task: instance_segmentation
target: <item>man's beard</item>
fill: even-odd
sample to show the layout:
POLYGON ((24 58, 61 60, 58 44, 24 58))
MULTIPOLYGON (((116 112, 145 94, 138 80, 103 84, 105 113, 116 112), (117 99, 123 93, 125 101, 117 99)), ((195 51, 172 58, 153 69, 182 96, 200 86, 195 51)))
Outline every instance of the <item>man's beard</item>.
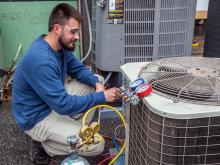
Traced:
POLYGON ((67 43, 65 42, 63 37, 61 37, 63 36, 59 37, 58 42, 59 40, 59 43, 63 49, 67 50, 68 51, 74 51, 75 49, 75 42, 77 41, 73 41, 72 43, 72 47, 69 47, 67 43))

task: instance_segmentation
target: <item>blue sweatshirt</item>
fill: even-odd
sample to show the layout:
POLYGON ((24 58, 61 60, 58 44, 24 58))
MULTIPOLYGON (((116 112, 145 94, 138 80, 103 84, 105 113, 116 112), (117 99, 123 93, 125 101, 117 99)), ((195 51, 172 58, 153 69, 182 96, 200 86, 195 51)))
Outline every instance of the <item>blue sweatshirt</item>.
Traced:
POLYGON ((53 51, 49 44, 45 41, 43 37, 41 36, 33 42, 30 48, 25 55, 18 65, 14 77, 12 91, 12 103, 13 113, 14 117, 20 128, 24 130, 28 130, 32 128, 39 122, 49 115, 52 110, 56 112, 61 115, 72 115, 84 112, 93 106, 100 104, 105 103, 105 98, 103 92, 94 92, 89 94, 85 96, 72 96, 68 94, 64 88, 64 82, 67 76, 67 74, 85 84, 95 87, 96 82, 98 81, 97 77, 92 74, 79 60, 74 57, 72 53, 64 50, 57 52, 53 51))

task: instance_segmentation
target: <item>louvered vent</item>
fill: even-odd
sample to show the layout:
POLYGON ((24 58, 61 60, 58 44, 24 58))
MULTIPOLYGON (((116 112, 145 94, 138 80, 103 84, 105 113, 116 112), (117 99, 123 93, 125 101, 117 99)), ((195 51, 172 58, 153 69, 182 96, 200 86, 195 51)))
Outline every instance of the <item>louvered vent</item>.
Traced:
POLYGON ((216 165, 220 163, 220 117, 212 117, 192 119, 173 119, 160 116, 152 112, 145 103, 141 102, 138 106, 132 106, 130 112, 129 144, 128 163, 130 165, 199 165, 203 164, 216 165))
POLYGON ((159 0, 161 1, 153 0, 125 0, 125 48, 124 63, 131 62, 136 62, 151 61, 157 59, 171 57, 187 56, 191 56, 192 49, 191 45, 192 45, 193 32, 194 24, 193 26, 195 10, 196 2, 195 0, 159 0))

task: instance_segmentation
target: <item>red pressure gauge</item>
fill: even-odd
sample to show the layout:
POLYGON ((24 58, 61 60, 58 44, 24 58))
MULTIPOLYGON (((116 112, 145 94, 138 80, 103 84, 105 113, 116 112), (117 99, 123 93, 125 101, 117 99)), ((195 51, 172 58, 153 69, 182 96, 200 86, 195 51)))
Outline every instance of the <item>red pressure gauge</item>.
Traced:
POLYGON ((146 84, 143 84, 136 88, 135 92, 139 97, 143 97, 147 96, 151 93, 153 89, 151 85, 148 83, 144 83, 146 84))

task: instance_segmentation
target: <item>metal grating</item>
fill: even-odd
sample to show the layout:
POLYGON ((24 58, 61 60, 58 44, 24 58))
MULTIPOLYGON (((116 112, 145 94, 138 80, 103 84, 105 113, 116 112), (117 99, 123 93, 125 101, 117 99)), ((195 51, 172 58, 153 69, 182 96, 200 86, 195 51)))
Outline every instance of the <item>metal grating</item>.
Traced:
POLYGON ((146 61, 163 58, 171 57, 190 56, 192 51, 192 47, 191 46, 193 38, 194 17, 196 9, 196 0, 159 0, 161 1, 153 0, 125 0, 124 10, 125 36, 125 54, 123 58, 125 63, 130 62, 139 62, 146 61))
POLYGON ((155 22, 154 24, 155 18, 155 0, 139 0, 135 1, 131 0, 125 0, 125 7, 124 11, 125 19, 125 48, 124 63, 133 62, 151 61, 152 60, 153 48, 154 40, 155 22))
POLYGON ((130 112, 129 135, 129 150, 128 165, 190 165, 207 164, 212 165, 220 163, 220 117, 212 117, 192 119, 174 119, 162 117, 150 111, 148 107, 141 101, 138 106, 131 106, 130 112))
POLYGON ((135 0, 137 1, 131 0, 125 0, 125 8, 128 9, 154 9, 155 7, 155 0, 135 0))
POLYGON ((188 7, 188 5, 189 1, 185 0, 162 0, 161 3, 161 7, 164 8, 171 8, 184 7, 188 7))
POLYGON ((177 9, 175 8, 171 10, 169 9, 165 9, 161 10, 160 15, 161 18, 159 19, 162 21, 171 21, 169 20, 173 21, 186 20, 187 14, 188 16, 187 8, 181 8, 177 9))
POLYGON ((155 92, 159 94, 172 99, 176 102, 180 100, 186 101, 192 103, 197 103, 211 105, 220 105, 220 58, 191 57, 175 57, 173 58, 168 58, 164 59, 156 60, 148 64, 141 69, 139 76, 145 79, 146 81, 151 83, 155 92))

